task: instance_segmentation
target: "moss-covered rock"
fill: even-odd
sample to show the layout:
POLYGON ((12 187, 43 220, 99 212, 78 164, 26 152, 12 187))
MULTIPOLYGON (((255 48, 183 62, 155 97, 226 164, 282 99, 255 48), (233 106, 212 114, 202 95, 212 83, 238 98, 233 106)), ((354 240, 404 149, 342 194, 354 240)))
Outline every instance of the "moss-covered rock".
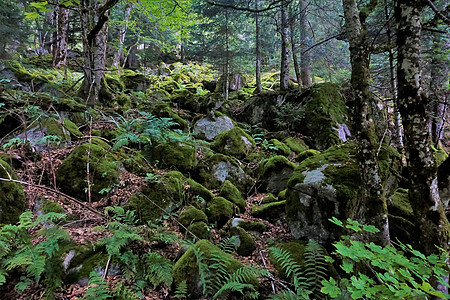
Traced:
POLYGON ((329 242, 338 239, 341 234, 327 219, 331 218, 346 219, 351 213, 357 204, 358 196, 361 184, 361 179, 358 165, 356 161, 357 149, 355 144, 351 143, 334 146, 323 152, 303 160, 296 169, 289 180, 286 196, 286 204, 287 220, 294 238, 312 238, 319 242, 329 242))
POLYGON ((203 118, 196 122, 194 129, 194 134, 199 137, 204 136, 206 140, 212 141, 219 134, 226 131, 231 130, 234 126, 233 122, 229 117, 225 116, 220 116, 212 120, 209 118, 203 118))
POLYGON ((126 89, 128 89, 138 91, 144 91, 148 88, 150 84, 150 80, 143 74, 135 72, 131 70, 124 70, 124 73, 121 75, 120 80, 124 85, 126 89))
POLYGON ((237 225, 247 231, 251 231, 261 233, 267 231, 267 226, 264 224, 260 222, 252 221, 239 221, 237 225))
POLYGON ((278 197, 279 200, 286 200, 286 196, 287 190, 286 188, 285 190, 283 190, 279 193, 277 197, 278 197))
MULTIPOLYGON (((192 299, 199 299, 203 294, 197 259, 194 249, 192 248, 186 251, 174 265, 173 274, 175 284, 178 284, 186 280, 189 294, 192 299)), ((208 241, 206 240, 199 240, 194 246, 197 250, 201 252, 203 259, 201 262, 209 266, 215 262, 211 259, 214 257, 222 257, 221 261, 227 264, 227 270, 231 273, 242 267, 242 264, 237 260, 233 258, 208 241)))
POLYGON ((155 104, 154 109, 153 107, 152 113, 159 117, 166 118, 170 118, 179 125, 179 129, 185 130, 189 128, 189 122, 184 119, 179 115, 173 111, 174 110, 170 107, 169 103, 164 102, 160 102, 160 103, 155 104))
POLYGON ((298 154, 296 158, 294 159, 298 162, 301 162, 306 159, 306 158, 311 157, 315 155, 320 154, 320 151, 319 151, 312 149, 308 149, 310 150, 306 150, 298 154))
POLYGON ((219 195, 227 199, 233 203, 238 206, 241 211, 244 211, 246 206, 246 202, 239 191, 229 180, 225 180, 222 185, 220 189, 219 195))
POLYGON ((191 145, 179 143, 180 142, 173 142, 167 143, 160 144, 154 148, 152 156, 153 160, 157 160, 165 166, 172 167, 184 171, 192 169, 197 166, 196 147, 191 145))
MULTIPOLYGON (((26 205, 26 201, 24 192, 22 187, 19 183, 3 181, 0 181, 0 224, 14 224, 19 221, 19 216, 25 211, 26 205)), ((15 180, 18 180, 17 176, 12 170, 9 164, 7 164, 4 160, 0 159, 0 178, 11 178, 15 180)))
POLYGON ((209 237, 209 228, 206 222, 196 222, 191 224, 190 224, 187 229, 187 230, 193 234, 199 239, 208 239, 209 237))
POLYGON ((279 220, 284 218, 286 209, 286 202, 284 199, 283 201, 271 202, 272 203, 263 204, 259 206, 254 206, 253 205, 251 214, 253 217, 260 218, 267 220, 273 223, 274 223, 279 220))
POLYGON ((209 221, 213 223, 217 224, 217 227, 221 227, 227 223, 230 218, 235 214, 236 210, 235 206, 233 203, 222 197, 215 197, 212 201, 208 202, 207 207, 207 213, 209 221))
POLYGON ((236 250, 236 252, 240 255, 244 256, 248 256, 252 254, 252 252, 256 249, 256 245, 251 235, 248 233, 242 228, 238 226, 235 226, 231 228, 231 235, 237 237, 236 250))
POLYGON ((88 187, 86 180, 87 176, 87 164, 89 163, 89 178, 91 190, 91 200, 95 201, 102 197, 100 193, 103 189, 107 189, 112 187, 118 183, 119 177, 118 165, 115 157, 103 148, 97 145, 90 143, 85 143, 74 149, 71 153, 62 163, 56 172, 56 179, 62 191, 81 200, 87 200, 86 190, 88 187))
POLYGON ((105 74, 105 81, 107 85, 109 88, 110 89, 115 92, 122 92, 125 88, 125 84, 116 76, 105 74))
POLYGON ((272 139, 268 142, 270 143, 275 147, 278 149, 274 151, 274 152, 280 155, 287 156, 290 154, 291 150, 286 144, 282 142, 277 139, 272 139))
POLYGON ((244 171, 236 159, 222 154, 215 154, 205 159, 199 164, 197 176, 199 181, 207 187, 213 189, 219 189, 225 180, 228 180, 236 186, 241 192, 246 190, 253 185, 253 181, 244 171))
POLYGON ((182 212, 179 216, 178 220, 183 226, 187 227, 192 224, 196 222, 203 222, 207 223, 208 219, 205 213, 201 210, 191 206, 182 211, 182 212))
MULTIPOLYGON (((295 240, 297 241, 292 241, 284 243, 279 243, 275 244, 275 247, 284 250, 288 252, 290 256, 297 265, 304 267, 305 263, 305 259, 304 255, 306 246, 308 241, 299 241, 295 240)), ((288 278, 280 263, 275 259, 271 253, 270 253, 269 257, 270 261, 274 267, 282 277, 283 279, 287 280, 288 278)))
POLYGON ((292 173, 296 167, 296 165, 283 156, 278 155, 262 161, 259 166, 258 170, 259 178, 261 185, 262 190, 268 192, 277 194, 283 190, 287 187, 287 183, 292 173))
POLYGON ((240 128, 235 127, 231 129, 221 133, 216 136, 214 141, 212 145, 215 150, 219 152, 224 154, 241 158, 245 157, 255 146, 255 143, 252 137, 246 133, 240 128))
POLYGON ((45 214, 51 212, 58 213, 62 213, 64 212, 64 208, 59 204, 55 202, 46 199, 42 199, 41 208, 42 212, 45 214))
POLYGON ((288 137, 284 142, 290 149, 292 151, 296 153, 297 154, 299 154, 305 151, 309 148, 302 139, 294 137, 288 137))
POLYGON ((77 125, 67 118, 64 118, 63 124, 62 124, 64 128, 68 130, 72 136, 77 137, 82 137, 83 135, 80 131, 77 125))
POLYGON ((278 201, 277 197, 276 197, 271 193, 269 193, 265 195, 261 201, 261 203, 265 204, 269 203, 276 202, 278 201))
POLYGON ((412 235, 414 232, 415 227, 414 224, 415 218, 414 220, 413 210, 410 204, 408 197, 408 189, 398 188, 391 196, 388 206, 389 220, 389 226, 391 238, 398 239, 402 242, 407 243, 413 238, 412 235))
POLYGON ((190 204, 198 208, 204 207, 207 201, 209 201, 213 198, 213 194, 207 189, 195 181, 187 178, 178 171, 171 171, 161 177, 159 181, 151 183, 139 193, 132 196, 124 208, 136 211, 138 217, 141 222, 154 221, 164 215, 164 211, 168 212, 172 212, 184 205, 190 204))

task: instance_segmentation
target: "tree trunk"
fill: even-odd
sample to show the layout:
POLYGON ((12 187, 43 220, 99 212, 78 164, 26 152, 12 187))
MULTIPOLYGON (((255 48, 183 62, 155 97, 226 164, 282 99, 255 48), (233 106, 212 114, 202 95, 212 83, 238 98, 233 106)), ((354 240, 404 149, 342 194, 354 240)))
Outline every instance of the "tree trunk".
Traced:
POLYGON ((380 178, 377 151, 378 143, 374 123, 372 119, 371 98, 369 87, 370 74, 369 73, 369 47, 367 37, 367 26, 364 18, 362 18, 355 0, 343 0, 344 14, 346 23, 345 28, 349 42, 352 71, 351 76, 351 82, 355 106, 355 127, 357 134, 359 145, 359 156, 358 154, 361 175, 364 186, 363 194, 357 209, 355 217, 363 224, 372 224, 381 230, 379 234, 375 237, 375 242, 384 245, 389 244, 390 240, 388 221, 386 200, 384 196, 380 178))
POLYGON ((296 51, 294 36, 295 30, 294 26, 295 20, 293 16, 291 16, 290 25, 290 31, 291 35, 290 36, 291 44, 291 48, 293 61, 295 74, 296 74, 296 78, 299 88, 301 87, 301 76, 300 69, 298 61, 298 59, 296 51))
POLYGON ((225 16, 226 20, 225 31, 225 39, 226 47, 225 51, 226 53, 224 69, 224 96, 225 100, 228 100, 229 96, 229 91, 230 81, 229 76, 230 72, 229 68, 230 64, 229 59, 229 35, 228 30, 229 22, 228 24, 229 18, 228 13, 228 9, 225 9, 225 16))
POLYGON ((105 0, 101 1, 91 0, 81 0, 79 5, 80 7, 80 16, 82 28, 83 45, 85 66, 84 67, 84 79, 79 91, 80 95, 85 99, 87 104, 90 105, 107 102, 110 98, 105 86, 104 75, 106 60, 106 56, 107 36, 108 26, 107 26, 109 11, 119 0, 105 0))
POLYGON ((121 65, 121 63, 124 59, 124 53, 123 49, 126 35, 128 27, 128 22, 129 22, 133 5, 131 2, 127 2, 125 9, 123 24, 117 29, 118 47, 117 51, 115 52, 112 65, 116 68, 118 69, 121 65))
POLYGON ((58 68, 66 66, 67 51, 67 47, 68 35, 67 36, 69 25, 69 20, 70 10, 66 7, 62 5, 58 5, 60 6, 55 7, 54 16, 54 23, 56 26, 56 33, 53 45, 53 59, 52 63, 54 67, 58 68))
MULTIPOLYGON (((258 12, 256 12, 255 15, 255 24, 256 28, 255 32, 256 46, 256 77, 256 89, 257 93, 258 93, 262 92, 261 77, 261 66, 262 62, 261 51, 260 30, 260 17, 258 12)), ((255 0, 255 9, 257 10, 259 9, 259 5, 258 0, 255 0)))
POLYGON ((289 38, 290 33, 288 21, 287 9, 287 5, 285 1, 284 1, 281 7, 281 40, 282 38, 281 45, 282 46, 281 53, 281 59, 280 82, 280 90, 283 91, 287 90, 289 86, 289 66, 290 36, 289 38))
POLYGON ((300 35, 301 44, 300 42, 301 48, 300 47, 301 55, 301 63, 300 67, 301 71, 301 82, 304 87, 308 87, 312 86, 311 69, 310 61, 311 61, 310 53, 306 49, 310 46, 311 40, 311 31, 310 24, 308 20, 308 11, 307 11, 309 3, 304 0, 301 1, 300 28, 300 35))
POLYGON ((398 50, 398 62, 397 66, 398 82, 398 92, 399 108, 402 116, 404 131, 406 156, 409 172, 409 200, 413 209, 416 220, 415 243, 418 250, 427 255, 438 252, 435 245, 448 250, 449 234, 449 224, 444 212, 443 206, 438 193, 437 170, 431 147, 431 136, 428 128, 428 119, 427 108, 429 100, 423 91, 421 84, 420 54, 421 40, 421 20, 420 16, 424 9, 423 1, 398 0, 395 10, 395 15, 398 26, 397 40, 398 50))

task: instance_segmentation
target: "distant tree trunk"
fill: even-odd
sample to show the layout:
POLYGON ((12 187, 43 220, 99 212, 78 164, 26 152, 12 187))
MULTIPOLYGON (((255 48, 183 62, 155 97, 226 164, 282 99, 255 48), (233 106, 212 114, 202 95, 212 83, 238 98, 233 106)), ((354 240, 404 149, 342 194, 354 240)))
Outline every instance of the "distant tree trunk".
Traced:
POLYGON ((295 17, 291 15, 290 22, 290 32, 291 48, 293 61, 295 74, 296 74, 296 79, 299 86, 300 88, 301 86, 301 79, 300 66, 299 66, 297 54, 295 44, 295 37, 294 39, 295 31, 295 17))
POLYGON ((70 10, 66 7, 62 5, 55 6, 54 17, 54 24, 56 25, 56 29, 52 52, 53 54, 53 59, 52 63, 54 67, 58 68, 66 66, 68 34, 70 10))
POLYGON ((311 36, 311 31, 310 24, 308 20, 308 7, 309 3, 305 0, 301 0, 300 3, 301 3, 300 26, 300 35, 301 35, 300 39, 301 43, 300 42, 301 48, 300 47, 301 55, 301 63, 300 67, 301 71, 301 82, 304 87, 308 87, 312 86, 311 69, 310 61, 311 61, 310 53, 305 50, 310 46, 311 36))
POLYGON ((104 0, 100 1, 94 0, 80 0, 80 16, 82 28, 83 50, 85 64, 84 67, 84 79, 79 91, 80 95, 85 99, 88 105, 97 104, 101 102, 105 102, 109 100, 107 96, 106 88, 104 80, 104 74, 106 63, 106 57, 107 35, 108 28, 107 24, 109 17, 109 10, 120 0, 104 0))
POLYGON ((119 26, 119 27, 117 31, 118 45, 117 46, 118 48, 114 55, 113 61, 112 65, 118 69, 121 65, 121 63, 124 59, 124 53, 123 49, 126 35, 128 27, 128 22, 129 22, 133 5, 131 2, 127 2, 125 9, 124 18, 122 26, 119 26))
MULTIPOLYGON (((385 245, 390 243, 387 207, 381 183, 377 153, 378 143, 374 124, 369 86, 370 75, 369 70, 369 58, 370 54, 367 36, 367 31, 366 16, 362 16, 355 0, 343 0, 343 4, 345 20, 345 29, 349 42, 352 71, 351 76, 351 82, 355 106, 355 125, 359 146, 359 159, 360 171, 364 187, 363 194, 357 209, 356 217, 362 224, 371 224, 382 230, 376 237, 375 242, 385 245)), ((374 7, 368 6, 365 10, 370 13, 374 7)), ((375 4, 373 0, 370 4, 375 4)))
MULTIPOLYGON (((260 17, 258 12, 256 12, 255 15, 255 22, 256 30, 255 30, 256 48, 256 90, 258 93, 262 92, 261 77, 261 71, 262 59, 261 50, 260 29, 260 17)), ((259 5, 258 0, 255 0, 255 9, 257 10, 259 9, 259 5)))
POLYGON ((281 53, 281 59, 280 82, 280 90, 283 91, 287 90, 289 86, 289 67, 290 35, 289 24, 288 20, 287 5, 286 1, 283 1, 281 8, 281 40, 282 38, 281 45, 282 46, 281 53))
POLYGON ((126 58, 124 63, 124 67, 133 70, 135 70, 139 68, 139 63, 137 55, 137 44, 138 40, 136 39, 133 43, 133 45, 129 48, 127 57, 126 58))
POLYGON ((230 80, 229 76, 230 72, 229 68, 230 64, 229 59, 229 31, 228 33, 229 20, 228 9, 225 9, 225 16, 226 20, 225 31, 225 39, 226 47, 225 51, 226 53, 224 69, 224 96, 225 100, 228 100, 229 96, 229 92, 230 80))
POLYGON ((414 211, 416 230, 414 235, 416 248, 426 255, 437 252, 435 245, 448 250, 449 234, 449 224, 444 212, 443 205, 438 194, 437 169, 431 146, 431 135, 427 127, 428 121, 427 107, 430 99, 424 94, 421 84, 420 50, 421 48, 421 14, 424 9, 424 2, 417 0, 398 0, 395 10, 395 16, 398 26, 397 38, 398 52, 398 61, 397 68, 399 108, 402 116, 405 139, 405 150, 409 173, 409 200, 414 211))

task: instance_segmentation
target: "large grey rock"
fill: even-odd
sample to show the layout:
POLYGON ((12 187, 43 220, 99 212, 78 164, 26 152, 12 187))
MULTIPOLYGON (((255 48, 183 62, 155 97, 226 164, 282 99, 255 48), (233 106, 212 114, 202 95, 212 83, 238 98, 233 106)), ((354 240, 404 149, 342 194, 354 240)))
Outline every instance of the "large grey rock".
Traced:
POLYGON ((195 126, 194 131, 197 134, 204 134, 206 139, 212 141, 219 134, 230 129, 234 128, 232 121, 228 116, 222 116, 212 120, 208 118, 204 118, 198 121, 195 126))

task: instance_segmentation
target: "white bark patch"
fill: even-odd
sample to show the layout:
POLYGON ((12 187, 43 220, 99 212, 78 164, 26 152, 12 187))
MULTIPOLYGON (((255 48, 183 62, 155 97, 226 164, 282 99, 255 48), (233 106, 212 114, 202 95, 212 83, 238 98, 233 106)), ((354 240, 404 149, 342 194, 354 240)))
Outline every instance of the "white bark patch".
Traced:
POLYGON ((432 181, 430 188, 431 196, 434 202, 434 204, 431 208, 430 206, 430 210, 435 211, 437 211, 440 203, 439 191, 438 186, 438 182, 437 178, 434 178, 432 181))

